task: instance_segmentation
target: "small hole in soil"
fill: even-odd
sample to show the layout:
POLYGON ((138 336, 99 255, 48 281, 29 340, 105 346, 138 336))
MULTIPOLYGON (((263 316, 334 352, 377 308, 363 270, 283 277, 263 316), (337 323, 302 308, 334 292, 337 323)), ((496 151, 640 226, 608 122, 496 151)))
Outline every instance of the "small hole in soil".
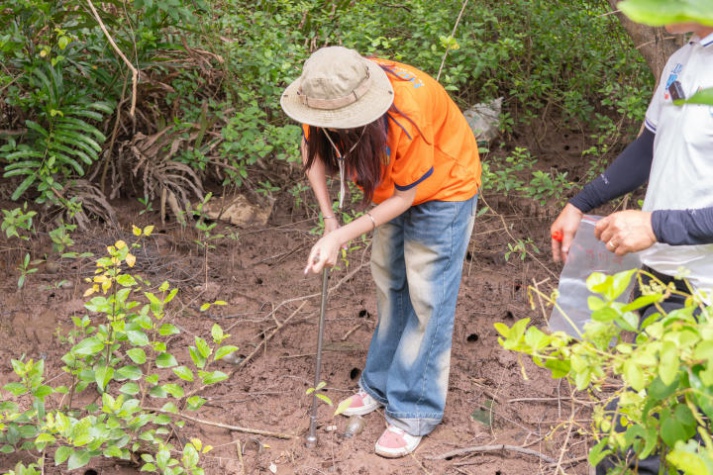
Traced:
POLYGON ((514 316, 511 311, 506 311, 505 316, 503 316, 507 319, 514 319, 514 316))
POLYGON ((566 151, 570 150, 570 146, 568 145, 566 145, 563 147, 565 151, 566 151))
POLYGON ((261 285, 263 284, 263 280, 261 278, 257 278, 256 277, 255 282, 257 285, 261 285))
POLYGON ((363 309, 359 311, 358 316, 361 318, 369 317, 370 316, 369 312, 365 309, 363 309))
POLYGON ((89 469, 84 472, 84 475, 98 475, 98 473, 97 471, 93 469, 89 469))
POLYGON ((473 333, 469 335, 468 334, 467 341, 471 343, 476 342, 479 340, 479 336, 475 333, 473 333))
POLYGON ((469 251, 468 251, 466 256, 466 260, 468 261, 472 261, 473 259, 472 253, 469 251))
POLYGON ((357 379, 359 376, 361 371, 357 368, 353 368, 350 372, 350 379, 353 380, 357 379))

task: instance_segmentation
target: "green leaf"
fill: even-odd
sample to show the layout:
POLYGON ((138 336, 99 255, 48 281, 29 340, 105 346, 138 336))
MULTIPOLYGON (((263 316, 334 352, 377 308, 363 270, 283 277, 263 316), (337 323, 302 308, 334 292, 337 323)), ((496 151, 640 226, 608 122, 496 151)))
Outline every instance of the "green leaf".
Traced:
POLYGON ((132 361, 137 364, 144 364, 146 361, 146 355, 143 349, 139 348, 133 348, 129 350, 128 349, 127 354, 132 361))
POLYGON ((678 347, 673 343, 669 341, 663 341, 660 353, 660 362, 658 370, 659 376, 664 384, 668 386, 674 382, 677 378, 680 364, 679 360, 678 347))
POLYGON ((611 449, 609 448, 608 439, 604 438, 597 443, 589 452, 588 459, 590 466, 596 466, 605 459, 608 455, 612 453, 611 449))
POLYGON ((709 89, 704 89, 697 92, 692 96, 683 102, 687 104, 713 105, 713 88, 707 88, 709 89))
POLYGON ((19 396, 24 394, 28 391, 26 387, 22 384, 18 382, 12 382, 14 383, 9 383, 3 386, 3 389, 11 393, 15 396, 19 396))
POLYGON ((126 333, 127 337, 133 346, 140 347, 145 346, 149 344, 149 339, 146 333, 142 331, 132 330, 134 331, 127 331, 126 333))
POLYGON ((201 356, 205 359, 206 359, 210 356, 211 352, 211 348, 210 347, 205 340, 199 337, 195 337, 196 348, 201 356))
POLYGON ((678 378, 672 383, 668 385, 663 383, 660 377, 656 377, 651 383, 648 388, 648 393, 650 397, 657 401, 663 400, 674 394, 679 384, 678 378))
POLYGON ((199 396, 191 396, 193 397, 189 397, 186 401, 187 405, 187 409, 194 411, 195 411, 201 408, 206 402, 206 400, 199 396))
POLYGON ((207 385, 211 385, 228 379, 228 375, 220 371, 216 371, 210 372, 199 371, 199 375, 201 378, 202 384, 207 385))
POLYGON ((168 383, 170 384, 167 384, 163 385, 164 390, 169 394, 175 398, 178 399, 182 398, 184 394, 184 391, 182 387, 176 384, 168 383))
POLYGON ((138 384, 134 382, 130 382, 121 386, 119 390, 120 393, 132 396, 139 394, 140 390, 140 388, 138 384))
POLYGON ((618 318, 619 314, 614 308, 607 306, 594 311, 590 314, 593 321, 608 323, 608 322, 612 322, 618 318))
POLYGON ((193 373, 188 367, 184 366, 178 366, 180 367, 173 368, 173 372, 181 379, 189 382, 193 382, 194 381, 194 377, 193 373))
POLYGON ((33 395, 41 400, 42 400, 47 396, 53 393, 54 391, 52 387, 46 385, 42 385, 38 387, 33 391, 33 395))
POLYGON ((234 346, 227 345, 225 346, 219 347, 216 351, 215 358, 213 358, 217 361, 233 353, 238 350, 238 347, 234 346))
POLYGON ((207 359, 201 356, 199 352, 195 347, 191 346, 190 348, 189 346, 189 354, 192 360, 196 367, 201 368, 201 369, 205 367, 207 360, 207 359))
POLYGON ((168 336, 175 335, 180 333, 180 330, 175 326, 171 324, 166 323, 161 325, 159 329, 159 335, 164 336, 168 336))
POLYGON ((571 369, 571 365, 570 361, 554 359, 549 359, 545 361, 544 367, 550 370, 553 378, 557 379, 565 377, 570 373, 571 369))
POLYGON ((662 26, 667 24, 682 23, 696 23, 713 26, 713 20, 710 7, 710 0, 689 0, 681 1, 659 0, 623 0, 617 4, 617 7, 628 17, 635 22, 645 24, 651 26, 662 26))
POLYGON ((45 129, 39 124, 35 122, 30 120, 26 120, 25 123, 26 127, 36 132, 42 136, 42 137, 47 138, 49 137, 49 132, 45 129))
POLYGON ((213 324, 211 331, 212 338, 215 343, 220 344, 224 338, 224 333, 221 327, 217 324, 213 324))
POLYGON ((630 358, 624 363, 623 370, 623 374, 624 378, 630 387, 637 391, 643 389, 645 382, 645 377, 643 372, 641 368, 638 363, 634 360, 630 358))
POLYGON ((68 470, 74 470, 78 468, 82 467, 88 464, 91 458, 90 451, 86 450, 79 450, 72 453, 69 458, 67 465, 68 470))
POLYGON ((137 285, 137 282, 133 276, 127 274, 123 274, 119 276, 118 275, 117 279, 117 283, 124 287, 128 287, 137 285))
POLYGON ((139 367, 131 365, 127 365, 120 368, 116 371, 117 376, 123 379, 127 379, 133 381, 139 380, 142 377, 143 373, 139 367))
POLYGON ((151 397, 160 398, 166 398, 168 393, 167 392, 162 385, 158 385, 153 387, 149 390, 149 394, 151 397))
POLYGON ((157 356, 156 361, 156 366, 160 368, 169 368, 179 365, 175 357, 169 353, 162 353, 157 356))
POLYGON ((670 447, 674 447, 677 441, 681 441, 685 442, 695 435, 696 431, 696 424, 695 419, 689 408, 684 404, 677 404, 672 412, 668 410, 661 411, 661 424, 660 435, 662 440, 670 447))
POLYGON ((666 460, 673 465, 677 469, 684 472, 687 475, 694 475, 711 473, 706 465, 698 454, 694 453, 690 453, 686 451, 674 449, 666 456, 666 460))
POLYGON ((63 445, 60 445, 57 449, 55 453, 54 459, 55 461, 55 465, 59 465, 65 462, 74 452, 74 448, 63 445))
POLYGON ((95 380, 100 390, 103 392, 108 384, 114 376, 114 368, 106 366, 100 366, 95 369, 95 380))
POLYGON ((188 467, 194 467, 198 464, 199 460, 199 455, 195 447, 191 444, 186 444, 183 451, 183 455, 182 460, 184 465, 188 467))
POLYGON ((660 301, 664 298, 663 295, 657 293, 655 294, 641 296, 637 298, 633 301, 623 307, 621 311, 628 312, 638 310, 644 307, 648 306, 652 304, 660 301))
POLYGON ((81 341, 71 349, 71 352, 78 355, 87 356, 95 355, 99 353, 104 349, 105 345, 98 337, 89 337, 81 341))
POLYGON ((631 281, 632 276, 637 272, 637 269, 633 269, 626 271, 620 272, 612 276, 611 282, 611 286, 607 290, 605 294, 609 300, 614 300, 623 294, 627 289, 631 281))

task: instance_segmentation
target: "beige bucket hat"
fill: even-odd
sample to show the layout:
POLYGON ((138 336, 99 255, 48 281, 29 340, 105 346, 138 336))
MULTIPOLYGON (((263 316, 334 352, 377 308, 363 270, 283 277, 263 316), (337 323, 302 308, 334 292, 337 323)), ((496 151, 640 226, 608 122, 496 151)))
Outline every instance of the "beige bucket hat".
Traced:
POLYGON ((342 129, 356 128, 372 122, 382 116, 389 108, 393 101, 393 89, 387 75, 378 64, 363 57, 354 50, 338 46, 320 48, 312 54, 304 64, 301 77, 287 87, 281 97, 281 106, 287 115, 298 122, 318 127, 342 129))

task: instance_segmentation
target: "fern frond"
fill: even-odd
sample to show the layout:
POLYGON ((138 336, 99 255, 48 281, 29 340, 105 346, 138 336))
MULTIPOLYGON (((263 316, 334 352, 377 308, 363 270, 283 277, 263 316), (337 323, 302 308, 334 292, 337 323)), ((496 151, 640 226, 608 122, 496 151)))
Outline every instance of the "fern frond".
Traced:
POLYGON ((52 156, 56 159, 55 160, 63 164, 68 165, 74 169, 80 176, 84 176, 84 170, 82 166, 75 160, 64 154, 59 153, 52 156))
POLYGON ((18 187, 13 193, 11 197, 12 200, 15 201, 20 198, 25 191, 37 180, 37 176, 33 173, 26 178, 18 187))
POLYGON ((88 165, 90 165, 96 161, 98 157, 97 154, 92 154, 91 157, 79 149, 71 148, 56 142, 51 144, 50 149, 52 151, 58 151, 73 155, 79 158, 88 165))
POLYGON ((49 136, 49 132, 43 127, 38 123, 30 120, 26 120, 25 123, 26 127, 36 132, 41 135, 41 136, 46 138, 49 136))
POLYGON ((101 146, 95 141, 88 136, 71 131, 64 129, 66 130, 59 129, 52 135, 55 140, 65 144, 69 144, 79 148, 90 154, 95 155, 101 152, 101 146))
MULTIPOLYGON (((45 158, 45 154, 37 150, 31 149, 23 149, 9 154, 5 157, 8 162, 13 162, 19 159, 32 158, 36 158, 42 160, 45 158)), ((8 168, 13 165, 9 165, 8 168)))
POLYGON ((99 130, 85 121, 74 116, 64 116, 55 127, 64 130, 69 130, 73 131, 80 130, 85 133, 90 133, 98 140, 102 142, 106 140, 106 136, 99 130))

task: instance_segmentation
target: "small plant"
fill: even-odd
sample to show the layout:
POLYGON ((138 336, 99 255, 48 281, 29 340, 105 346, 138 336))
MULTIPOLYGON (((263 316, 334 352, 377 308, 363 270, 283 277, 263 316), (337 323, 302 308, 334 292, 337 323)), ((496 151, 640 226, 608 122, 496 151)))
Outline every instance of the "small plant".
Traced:
MULTIPOLYGON (((636 311, 646 306, 657 304, 672 294, 682 294, 672 283, 666 286, 649 274, 650 284, 643 285, 640 277, 645 271, 631 270, 609 276, 595 272, 586 280, 587 287, 593 294, 588 301, 592 317, 580 339, 575 340, 562 332, 546 333, 530 324, 530 318, 520 320, 510 327, 501 323, 494 325, 500 335, 499 342, 503 348, 530 356, 537 365, 549 370, 553 378, 567 378, 578 391, 589 391, 593 405, 593 436, 597 442, 588 455, 590 464, 596 465, 607 456, 631 451, 641 459, 657 452, 669 472, 683 471, 687 475, 712 474, 713 453, 710 422, 713 417, 713 346, 709 338, 713 333, 713 310, 699 295, 687 296, 684 307, 668 314, 659 306, 659 312, 641 322, 636 311), (618 297, 627 289, 632 278, 637 278, 642 294, 629 303, 619 302, 618 297), (614 380, 621 380, 621 387, 601 401, 594 393, 614 380), (605 409, 606 405, 617 398, 617 415, 605 409), (620 417, 624 431, 617 431, 614 417, 620 417), (701 436, 702 444, 691 439, 696 435, 701 436), (635 336, 633 343, 627 335, 635 336)), ((536 296, 551 304, 556 300, 531 289, 536 296)), ((617 473, 623 473, 623 462, 617 473)))
POLYGON ((506 251, 504 256, 506 261, 509 261, 511 256, 516 255, 523 262, 531 252, 539 254, 540 252, 539 248, 535 245, 531 238, 527 237, 529 238, 523 239, 517 239, 514 244, 509 242, 507 245, 509 249, 506 251))
POLYGON ((139 212, 139 216, 146 213, 153 212, 153 204, 151 199, 147 196, 146 196, 142 198, 137 198, 137 199, 141 205, 142 203, 143 209, 139 212))
POLYGON ((553 198, 559 198, 560 201, 565 198, 561 198, 566 195, 566 191, 572 188, 573 184, 567 180, 567 173, 554 172, 546 172, 537 170, 532 172, 532 177, 529 184, 523 187, 524 194, 529 198, 538 201, 539 204, 544 206, 553 198))
MULTIPOLYGON (((190 363, 182 366, 167 349, 167 340, 181 331, 166 319, 166 308, 179 291, 165 282, 152 291, 150 282, 125 271, 134 267, 136 258, 132 251, 140 246, 140 239, 151 234, 151 226, 142 229, 134 228, 135 242, 130 245, 121 240, 107 248, 108 255, 99 259, 94 277, 87 279, 90 286, 84 295, 92 298, 84 305, 90 314, 72 317, 74 328, 63 341, 73 346, 62 358, 64 369, 71 377, 69 386, 52 387, 45 381, 43 360, 12 360, 12 367, 19 380, 6 384, 2 389, 17 398, 28 399, 22 406, 5 398, 0 404, 0 454, 25 450, 37 455, 40 464, 47 450, 54 450, 54 465, 66 464, 68 471, 80 468, 99 456, 128 460, 141 464, 141 470, 171 475, 205 473, 199 466, 199 457, 212 449, 195 439, 185 444, 180 452, 169 442, 172 432, 170 425, 182 426, 181 411, 196 411, 206 402, 199 394, 205 387, 226 380, 229 375, 211 368, 213 363, 234 352, 236 347, 224 344, 229 337, 217 323, 212 327, 210 341, 195 335, 193 345, 188 347, 190 363), (76 396, 85 391, 96 392, 96 403, 76 407, 76 396), (65 396, 62 407, 49 407, 49 396, 57 393, 65 396), (179 382, 170 382, 171 373, 179 378, 179 382), (163 405, 150 404, 164 399, 163 405)), ((35 473, 32 465, 16 467, 15 473, 35 473)))
POLYGON ((330 406, 334 406, 332 400, 326 395, 322 391, 326 386, 326 382, 322 381, 315 388, 311 387, 306 390, 306 395, 312 395, 323 402, 330 406))
POLYGON ((74 245, 74 242, 70 234, 75 231, 77 226, 69 224, 61 223, 58 227, 50 231, 49 234, 51 240, 53 244, 53 251, 57 252, 61 254, 68 248, 74 245))
POLYGON ((36 266, 43 262, 43 260, 31 260, 31 257, 29 253, 26 253, 22 261, 17 268, 20 272, 20 276, 17 283, 18 289, 22 289, 25 283, 28 276, 38 271, 38 268, 34 266, 36 266))
POLYGON ((259 183, 259 186, 256 191, 260 194, 266 197, 271 197, 275 192, 280 191, 280 187, 272 184, 268 179, 264 181, 259 183))
POLYGON ((11 210, 2 209, 3 219, 0 229, 6 234, 7 238, 15 237, 25 241, 29 240, 32 233, 33 219, 37 214, 35 211, 27 211, 27 202, 25 202, 22 208, 15 208, 11 210))

